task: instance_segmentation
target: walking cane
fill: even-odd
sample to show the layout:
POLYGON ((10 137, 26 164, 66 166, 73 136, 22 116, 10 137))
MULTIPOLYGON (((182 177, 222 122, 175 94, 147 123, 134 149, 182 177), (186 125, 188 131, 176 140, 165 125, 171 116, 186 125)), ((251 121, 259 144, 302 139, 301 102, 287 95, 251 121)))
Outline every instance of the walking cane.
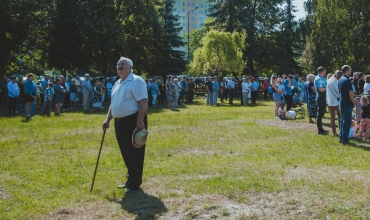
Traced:
POLYGON ((90 191, 94 190, 93 189, 95 179, 98 166, 101 153, 103 144, 106 131, 106 128, 104 128, 103 131, 104 131, 101 143, 99 152, 97 160, 94 174, 91 187, 90 191))

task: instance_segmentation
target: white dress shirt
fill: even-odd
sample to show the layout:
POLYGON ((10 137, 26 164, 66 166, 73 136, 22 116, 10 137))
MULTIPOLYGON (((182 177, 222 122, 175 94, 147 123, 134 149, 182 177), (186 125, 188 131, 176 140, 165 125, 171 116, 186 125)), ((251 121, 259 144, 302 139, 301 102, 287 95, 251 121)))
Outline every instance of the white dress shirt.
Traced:
POLYGON ((143 99, 148 99, 147 86, 144 80, 140 77, 132 73, 131 72, 123 82, 120 78, 115 84, 112 89, 111 102, 111 113, 114 118, 120 118, 128 116, 136 113, 139 109, 139 102, 143 99))
POLYGON ((235 89, 235 82, 233 80, 229 80, 228 83, 228 88, 231 89, 229 88, 234 89, 235 89))
POLYGON ((339 101, 338 100, 340 97, 339 89, 338 84, 338 80, 334 77, 333 77, 329 79, 326 92, 326 99, 328 106, 337 106, 339 105, 339 101))

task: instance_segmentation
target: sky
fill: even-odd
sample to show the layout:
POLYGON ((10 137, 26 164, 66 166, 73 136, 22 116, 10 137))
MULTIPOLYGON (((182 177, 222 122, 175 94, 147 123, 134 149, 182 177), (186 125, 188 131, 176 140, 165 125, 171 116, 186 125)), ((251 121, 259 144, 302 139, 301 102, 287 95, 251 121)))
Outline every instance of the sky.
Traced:
POLYGON ((294 13, 295 17, 296 15, 295 20, 299 20, 301 18, 305 17, 306 14, 304 8, 304 2, 307 0, 293 0, 293 4, 297 7, 295 9, 298 11, 294 13))

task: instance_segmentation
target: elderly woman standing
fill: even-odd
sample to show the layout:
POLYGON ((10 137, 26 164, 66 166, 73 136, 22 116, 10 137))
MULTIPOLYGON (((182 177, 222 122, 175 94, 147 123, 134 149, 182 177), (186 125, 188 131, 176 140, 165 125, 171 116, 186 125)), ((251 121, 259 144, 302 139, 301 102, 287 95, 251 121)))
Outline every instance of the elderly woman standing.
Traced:
POLYGON ((279 90, 276 84, 277 80, 277 77, 273 75, 271 77, 270 84, 272 88, 273 92, 273 99, 276 105, 275 106, 275 111, 274 109, 275 114, 275 118, 278 118, 278 110, 280 106, 281 102, 281 99, 283 92, 282 90, 279 90))
POLYGON ((336 133, 336 129, 335 118, 337 114, 338 122, 338 126, 340 123, 340 117, 339 102, 340 94, 338 85, 338 81, 341 77, 343 74, 340 70, 336 70, 336 71, 333 77, 329 78, 327 86, 326 95, 327 103, 330 114, 331 123, 332 131, 335 137, 339 135, 336 133))
POLYGON ((173 105, 175 97, 175 95, 176 91, 173 89, 172 76, 168 76, 166 82, 165 87, 167 102, 168 106, 170 110, 173 110, 173 105))
POLYGON ((55 101, 56 105, 54 115, 59 116, 60 116, 60 111, 62 104, 64 101, 66 90, 61 84, 62 80, 59 78, 56 79, 56 84, 54 86, 55 101))
POLYGON ((316 118, 317 114, 317 110, 316 95, 316 91, 314 85, 315 75, 311 74, 310 73, 307 77, 307 82, 305 83, 305 87, 307 98, 307 106, 309 118, 309 123, 313 123, 315 122, 311 119, 313 118, 316 118))

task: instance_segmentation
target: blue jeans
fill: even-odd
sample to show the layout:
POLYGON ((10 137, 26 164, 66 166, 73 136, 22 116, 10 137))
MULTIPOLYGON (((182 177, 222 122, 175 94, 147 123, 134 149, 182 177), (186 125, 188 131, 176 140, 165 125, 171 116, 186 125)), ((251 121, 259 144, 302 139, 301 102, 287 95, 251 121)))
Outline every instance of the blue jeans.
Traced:
POLYGON ((213 104, 216 105, 217 104, 218 94, 219 91, 217 90, 213 92, 213 104))
POLYGON ((207 96, 207 105, 212 105, 213 103, 213 92, 209 92, 207 96))
POLYGON ((341 110, 340 125, 340 142, 342 143, 346 143, 344 142, 348 141, 348 137, 352 121, 352 107, 348 107, 346 108, 341 110))

